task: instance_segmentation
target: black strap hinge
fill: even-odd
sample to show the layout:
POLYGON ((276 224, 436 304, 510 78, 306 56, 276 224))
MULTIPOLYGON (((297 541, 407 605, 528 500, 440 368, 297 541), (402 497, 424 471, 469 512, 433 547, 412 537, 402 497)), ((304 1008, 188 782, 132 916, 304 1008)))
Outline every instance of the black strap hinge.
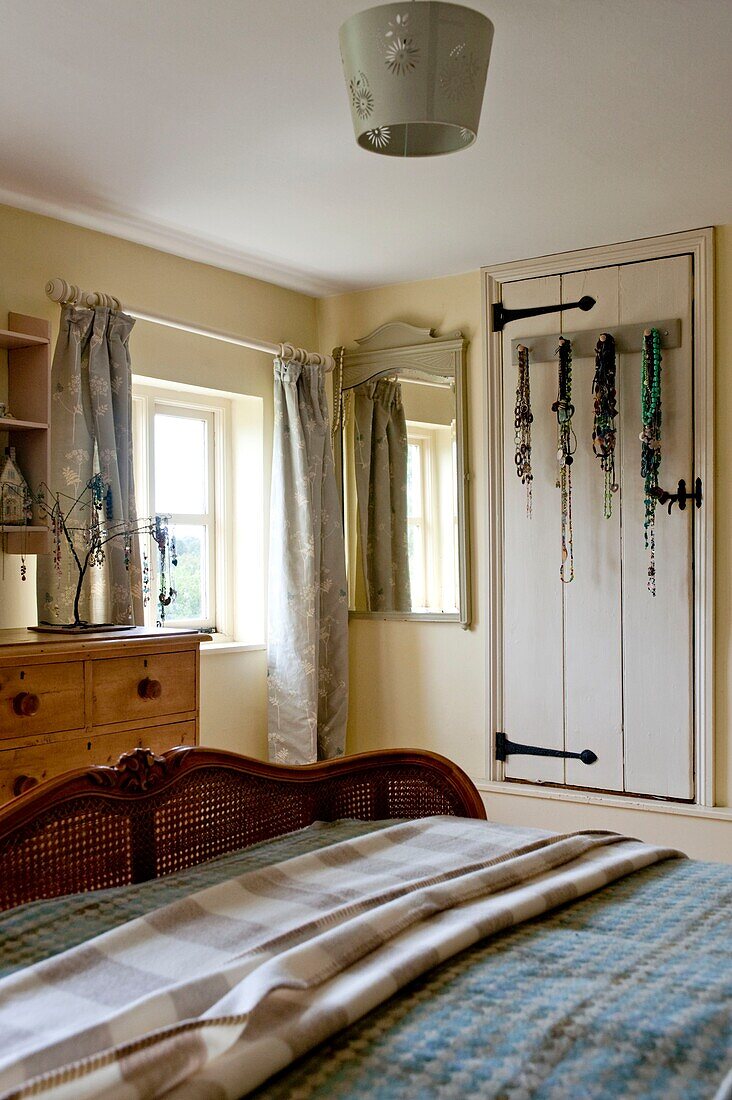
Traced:
POLYGON ((595 299, 588 295, 575 302, 555 305, 519 308, 514 309, 505 307, 502 302, 495 302, 492 307, 492 328, 494 332, 501 332, 506 324, 519 319, 558 312, 563 312, 571 309, 578 308, 583 311, 589 311, 596 303, 595 299))
POLYGON ((496 759, 504 763, 508 755, 531 755, 570 759, 579 759, 585 764, 590 765, 597 761, 598 756, 588 748, 578 753, 516 743, 510 740, 504 732, 496 732, 496 759))

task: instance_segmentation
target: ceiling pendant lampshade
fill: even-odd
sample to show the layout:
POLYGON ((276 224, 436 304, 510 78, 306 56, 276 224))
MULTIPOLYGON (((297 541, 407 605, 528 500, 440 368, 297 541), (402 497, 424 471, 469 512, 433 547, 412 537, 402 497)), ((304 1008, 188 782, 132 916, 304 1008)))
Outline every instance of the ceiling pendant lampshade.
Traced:
POLYGON ((340 46, 356 139, 361 148, 387 156, 416 157, 445 154, 469 147, 476 139, 494 30, 492 22, 480 12, 457 4, 422 0, 415 2, 391 3, 365 10, 349 18, 340 28, 340 46))

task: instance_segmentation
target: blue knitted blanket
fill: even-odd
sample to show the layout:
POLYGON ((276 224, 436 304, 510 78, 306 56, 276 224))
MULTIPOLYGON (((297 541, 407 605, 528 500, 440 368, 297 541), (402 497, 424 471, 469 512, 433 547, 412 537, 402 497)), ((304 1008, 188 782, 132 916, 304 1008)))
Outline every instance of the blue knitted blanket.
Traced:
MULTIPOLYGON (((267 1100, 356 1098, 420 1100, 433 1097, 558 1098, 660 1097, 712 1098, 732 1063, 732 867, 674 860, 642 870, 566 907, 498 935, 425 975, 346 1031, 325 1043, 254 1094, 267 1100)), ((343 822, 309 829, 147 884, 23 906, 0 916, 0 976, 46 958, 196 890, 238 874, 388 825, 343 822)))

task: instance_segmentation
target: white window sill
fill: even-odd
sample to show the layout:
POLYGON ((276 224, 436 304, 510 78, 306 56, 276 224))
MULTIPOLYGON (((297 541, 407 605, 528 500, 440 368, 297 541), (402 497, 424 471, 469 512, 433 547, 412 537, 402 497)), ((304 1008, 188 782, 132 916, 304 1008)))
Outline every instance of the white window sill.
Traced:
POLYGON ((212 641, 208 642, 203 642, 200 647, 201 655, 208 654, 259 651, 265 650, 267 646, 263 643, 244 643, 236 641, 212 641))

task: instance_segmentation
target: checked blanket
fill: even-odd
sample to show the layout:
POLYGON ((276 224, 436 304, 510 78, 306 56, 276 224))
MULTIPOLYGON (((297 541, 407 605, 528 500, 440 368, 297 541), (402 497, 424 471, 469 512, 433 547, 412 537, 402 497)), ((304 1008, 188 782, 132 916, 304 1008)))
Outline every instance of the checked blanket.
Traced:
POLYGON ((235 877, 158 909, 68 951, 15 973, 0 982, 0 1093, 1 1097, 50 1096, 75 1100, 95 1096, 128 1100, 165 1095, 183 1100, 239 1098, 324 1039, 362 1016, 420 974, 483 938, 588 893, 638 869, 680 854, 603 832, 556 835, 457 818, 439 817, 406 822, 235 877))

